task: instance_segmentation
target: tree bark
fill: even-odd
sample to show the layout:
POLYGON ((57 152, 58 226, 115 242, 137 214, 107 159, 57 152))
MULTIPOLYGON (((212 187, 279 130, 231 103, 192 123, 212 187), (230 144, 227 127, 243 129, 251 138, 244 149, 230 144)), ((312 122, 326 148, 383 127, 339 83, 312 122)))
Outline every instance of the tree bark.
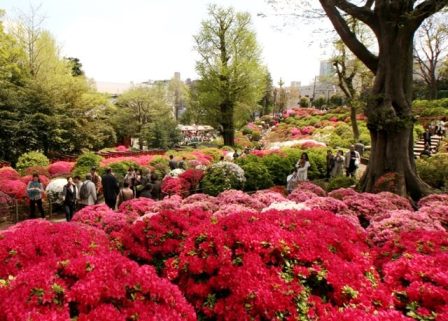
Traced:
POLYGON ((373 192, 375 181, 386 173, 393 172, 397 173, 401 181, 398 185, 400 195, 409 195, 414 199, 418 199, 430 192, 430 188, 417 176, 413 151, 413 127, 414 119, 411 109, 412 94, 413 32, 383 20, 380 24, 381 30, 379 62, 371 97, 367 105, 366 112, 371 139, 371 153, 367 170, 361 182, 362 191, 373 192))
POLYGON ((352 102, 350 102, 350 117, 352 128, 354 138, 355 142, 357 142, 359 141, 359 137, 360 135, 356 117, 356 109, 352 102))
POLYGON ((233 120, 234 108, 233 104, 229 101, 226 101, 222 102, 220 107, 221 111, 221 125, 223 129, 222 136, 223 134, 224 145, 229 146, 234 146, 235 144, 235 135, 234 124, 233 120))

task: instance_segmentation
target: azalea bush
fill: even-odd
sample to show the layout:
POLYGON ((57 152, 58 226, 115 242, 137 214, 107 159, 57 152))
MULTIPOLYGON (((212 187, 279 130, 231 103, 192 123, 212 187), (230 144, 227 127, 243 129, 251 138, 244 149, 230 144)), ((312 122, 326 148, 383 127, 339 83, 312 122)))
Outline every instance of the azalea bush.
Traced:
POLYGON ((72 173, 73 176, 78 176, 83 177, 88 173, 89 173, 92 167, 96 167, 99 168, 100 163, 102 159, 102 157, 98 155, 93 152, 85 152, 79 156, 76 161, 75 166, 72 173))
POLYGON ((204 193, 212 195, 216 195, 225 190, 230 189, 239 189, 243 188, 245 181, 244 171, 241 167, 234 163, 221 161, 221 162, 216 163, 206 170, 204 177, 201 182, 201 187, 204 193))
POLYGON ((338 177, 331 178, 328 185, 327 190, 330 191, 336 190, 342 188, 348 188, 357 184, 355 179, 351 177, 341 176, 336 176, 338 177))
POLYGON ((154 200, 148 198, 142 197, 140 198, 136 198, 122 202, 119 206, 118 211, 131 219, 134 218, 138 218, 139 216, 143 216, 145 213, 151 209, 155 202, 154 200))
POLYGON ((75 165, 75 163, 73 162, 59 161, 53 163, 48 166, 48 171, 52 178, 53 177, 65 177, 69 176, 75 165))
POLYGON ((131 320, 136 316, 141 320, 181 320, 196 321, 196 316, 194 310, 186 301, 178 289, 167 280, 159 278, 152 267, 148 266, 139 267, 136 263, 116 253, 94 256, 83 256, 69 260, 45 262, 32 267, 22 272, 12 281, 8 281, 4 287, 0 289, 0 320, 71 320, 75 319, 80 321, 95 320, 115 320, 120 321, 131 320))
POLYGON ((265 189, 273 186, 273 182, 270 174, 266 166, 261 162, 249 162, 240 166, 244 171, 244 173, 246 180, 244 187, 245 190, 250 191, 256 191, 261 189, 265 189))
POLYGON ((448 153, 439 153, 427 158, 420 158, 416 160, 417 171, 419 175, 426 183, 435 188, 444 190, 448 188, 448 153))
POLYGON ((172 195, 187 196, 191 187, 190 183, 185 179, 180 177, 175 177, 167 176, 163 179, 161 187, 162 194, 163 193, 170 196, 172 195))
POLYGON ((106 233, 110 234, 115 231, 116 232, 121 231, 124 226, 136 219, 134 212, 128 214, 128 216, 122 213, 111 210, 107 205, 103 204, 93 205, 85 207, 74 214, 73 222, 77 222, 98 228, 105 231, 106 233))
POLYGON ((195 307, 201 320, 260 320, 317 319, 320 315, 325 316, 327 310, 342 309, 347 306, 357 307, 361 310, 372 312, 381 307, 388 307, 391 303, 391 298, 379 284, 379 279, 373 268, 371 259, 366 256, 368 249, 364 234, 355 231, 352 225, 330 213, 319 211, 269 211, 261 214, 239 213, 222 218, 215 224, 204 224, 191 231, 178 258, 172 260, 168 274, 179 286, 187 298, 195 307))
POLYGON ((34 166, 41 166, 45 167, 49 165, 49 159, 42 153, 34 151, 30 151, 32 152, 25 153, 20 156, 16 164, 16 168, 21 172, 23 172, 28 168, 34 166))
POLYGON ((28 220, 17 224, 7 230, 0 232, 0 279, 7 279, 9 275, 14 276, 24 269, 34 266, 47 261, 55 262, 67 260, 83 255, 96 254, 108 252, 110 247, 108 238, 103 231, 91 227, 73 223, 52 223, 48 221, 37 219, 39 220, 28 220))
POLYGON ((190 190, 194 191, 199 188, 199 185, 201 181, 204 176, 204 171, 197 169, 187 169, 187 170, 179 175, 179 177, 187 181, 190 185, 190 190))

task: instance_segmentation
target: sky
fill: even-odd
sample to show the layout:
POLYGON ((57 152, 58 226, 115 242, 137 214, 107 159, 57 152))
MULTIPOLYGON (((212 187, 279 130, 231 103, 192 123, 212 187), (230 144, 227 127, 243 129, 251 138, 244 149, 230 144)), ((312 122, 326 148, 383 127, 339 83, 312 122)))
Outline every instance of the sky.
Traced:
POLYGON ((183 80, 187 78, 196 79, 195 62, 198 58, 193 48, 193 35, 199 34, 201 21, 207 19, 207 7, 211 2, 225 7, 232 6, 238 11, 249 12, 252 17, 253 27, 262 50, 262 61, 268 68, 276 85, 281 77, 287 86, 292 81, 301 81, 303 86, 310 83, 319 72, 319 61, 326 58, 327 52, 321 48, 318 37, 312 31, 313 25, 304 23, 284 26, 285 18, 274 14, 271 7, 263 0, 74 0, 0 0, 0 9, 6 10, 7 18, 14 18, 23 13, 29 13, 31 6, 39 8, 39 14, 45 17, 43 27, 51 32, 60 46, 62 56, 79 58, 88 77, 100 82, 138 83, 143 81, 169 79, 173 77, 174 72, 180 72, 183 80), (262 17, 257 13, 265 13, 268 17, 262 17))

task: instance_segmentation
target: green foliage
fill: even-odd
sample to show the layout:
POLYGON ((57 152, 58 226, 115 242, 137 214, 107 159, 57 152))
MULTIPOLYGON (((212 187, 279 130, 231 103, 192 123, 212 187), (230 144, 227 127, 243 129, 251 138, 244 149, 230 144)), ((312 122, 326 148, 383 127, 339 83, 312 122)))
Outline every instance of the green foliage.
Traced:
POLYGON ((147 143, 148 147, 152 148, 156 148, 165 149, 170 148, 179 143, 181 139, 181 135, 180 131, 177 127, 177 123, 172 117, 163 119, 158 119, 152 123, 146 125, 143 131, 143 137, 147 143))
POLYGON ((255 162, 248 162, 241 166, 245 173, 246 181, 244 187, 246 191, 255 191, 261 189, 265 189, 274 185, 272 181, 271 176, 267 168, 262 162, 257 161, 255 162))
MULTIPOLYGON (((118 181, 122 181, 128 170, 131 167, 137 170, 142 168, 133 161, 121 161, 119 162, 112 163, 107 166, 111 168, 111 169, 118 181)), ((105 168, 101 168, 100 174, 103 175, 105 172, 105 168)))
POLYGON ((102 159, 102 157, 98 155, 93 152, 85 152, 79 156, 76 161, 75 168, 80 167, 84 167, 89 168, 96 167, 98 168, 102 159))
POLYGON ((230 170, 224 166, 213 166, 208 168, 200 184, 201 188, 203 192, 210 195, 215 196, 224 191, 230 189, 243 189, 243 183, 234 172, 230 170))
POLYGON ((299 103, 301 107, 310 107, 310 101, 308 97, 304 97, 300 98, 300 99, 299 103))
POLYGON ((163 177, 170 171, 168 159, 162 156, 155 156, 151 162, 150 161, 150 166, 154 167, 156 172, 159 176, 159 177, 163 177))
POLYGON ((350 177, 342 176, 337 176, 339 177, 332 178, 329 183, 327 189, 328 192, 341 188, 347 188, 356 185, 356 181, 354 178, 350 177))
MULTIPOLYGON (((261 52, 256 40, 255 34, 251 28, 251 18, 249 14, 236 12, 231 8, 222 8, 215 5, 209 5, 209 19, 202 22, 199 34, 195 36, 195 48, 201 58, 196 63, 196 69, 201 79, 194 88, 188 108, 194 109, 189 118, 197 117, 215 127, 219 126, 226 135, 226 139, 230 139, 229 133, 234 132, 235 124, 244 122, 259 108, 258 104, 266 90, 267 72, 261 63, 261 52)), ((234 145, 234 143, 226 140, 225 144, 234 145)))
POLYGON ((49 160, 44 154, 39 152, 32 151, 21 155, 18 160, 16 166, 17 170, 21 172, 22 173, 24 173, 27 168, 35 166, 40 166, 44 167, 49 165, 50 164, 49 160))
POLYGON ((274 154, 273 154, 262 157, 262 162, 268 170, 274 184, 277 185, 286 185, 286 178, 292 171, 295 165, 289 157, 284 157, 274 154))
POLYGON ((415 100, 412 105, 414 113, 423 116, 448 116, 448 98, 442 98, 444 99, 432 100, 415 100))
POLYGON ((435 188, 444 190, 448 190, 448 153, 440 153, 428 158, 421 158, 416 160, 417 171, 419 175, 426 183, 435 188))

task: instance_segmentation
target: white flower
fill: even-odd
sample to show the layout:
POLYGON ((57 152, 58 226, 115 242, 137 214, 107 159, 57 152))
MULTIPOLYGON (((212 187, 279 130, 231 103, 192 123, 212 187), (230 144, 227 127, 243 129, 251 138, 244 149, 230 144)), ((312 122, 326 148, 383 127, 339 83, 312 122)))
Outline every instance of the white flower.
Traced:
POLYGON ((287 210, 307 210, 311 209, 308 207, 303 203, 298 203, 291 201, 284 201, 282 202, 276 202, 272 203, 269 207, 263 209, 262 212, 265 212, 269 210, 280 210, 278 211, 287 210))
POLYGON ((185 171, 185 170, 178 168, 173 170, 172 170, 167 174, 172 177, 177 177, 185 171))

